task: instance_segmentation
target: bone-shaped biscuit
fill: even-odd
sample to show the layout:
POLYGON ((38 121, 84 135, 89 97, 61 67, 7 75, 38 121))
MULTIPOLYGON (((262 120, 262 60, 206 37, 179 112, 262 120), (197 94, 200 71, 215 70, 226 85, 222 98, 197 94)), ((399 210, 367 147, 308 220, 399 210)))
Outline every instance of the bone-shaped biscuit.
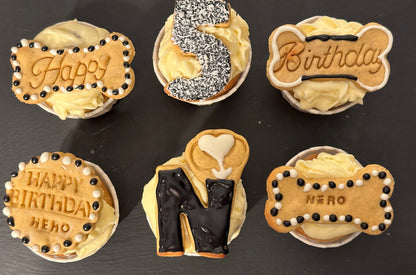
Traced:
POLYGON ((353 177, 327 178, 307 178, 291 166, 282 166, 273 170, 267 180, 267 189, 268 199, 265 206, 265 216, 269 225, 278 232, 285 233, 294 230, 303 223, 343 224, 350 223, 356 224, 361 231, 371 235, 376 235, 381 233, 389 227, 393 218, 393 210, 388 200, 393 193, 394 185, 394 179, 388 170, 379 165, 369 165, 359 170, 353 177))
POLYGON ((128 95, 134 86, 134 73, 130 66, 135 54, 133 43, 127 37, 120 33, 111 33, 104 39, 100 40, 99 44, 83 48, 76 47, 61 49, 50 49, 36 41, 23 39, 18 43, 16 47, 12 47, 11 62, 14 72, 13 76, 12 89, 19 100, 29 104, 37 104, 43 102, 54 92, 65 92, 78 93, 84 90, 100 89, 103 95, 116 99, 120 99, 128 95))
POLYGON ((392 46, 393 38, 391 32, 383 26, 376 23, 369 23, 361 28, 355 35, 317 35, 308 37, 299 27, 292 25, 284 25, 276 29, 269 38, 269 45, 270 57, 267 63, 267 75, 272 85, 279 89, 290 89, 309 79, 337 79, 344 78, 354 80, 359 86, 368 91, 373 91, 381 89, 387 83, 390 71, 389 64, 386 57, 392 46))
POLYGON ((201 132, 188 143, 185 152, 185 156, 188 164, 196 176, 201 182, 205 182, 206 178, 213 179, 230 179, 237 183, 240 179, 244 167, 247 162, 249 154, 249 147, 245 138, 229 130, 223 129, 218 129, 214 130, 207 130, 201 132))

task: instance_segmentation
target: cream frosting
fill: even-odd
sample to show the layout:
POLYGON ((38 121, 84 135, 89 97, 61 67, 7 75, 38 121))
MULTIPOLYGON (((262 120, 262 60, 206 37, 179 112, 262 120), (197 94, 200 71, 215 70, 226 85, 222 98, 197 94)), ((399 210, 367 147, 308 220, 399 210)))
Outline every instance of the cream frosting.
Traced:
MULTIPOLYGON (((106 29, 99 28, 84 22, 80 22, 76 20, 62 22, 46 28, 37 35, 34 40, 55 49, 74 47, 87 47, 91 45, 95 45, 109 33, 106 29)), ((92 89, 88 90, 83 90, 82 92, 62 93, 53 93, 46 101, 60 118, 64 120, 69 115, 73 115, 81 117, 85 117, 85 114, 100 107, 104 104, 105 99, 100 90, 98 89, 92 89)))
MULTIPOLYGON (((292 90, 294 97, 300 101, 300 107, 303 109, 317 109, 323 112, 350 102, 361 104, 363 104, 363 98, 367 91, 356 85, 354 81, 350 80, 329 80, 325 81, 321 80, 309 80, 303 82, 292 90)), ((298 25, 306 34, 308 36, 324 34, 333 35, 354 34, 363 26, 359 23, 355 22, 348 22, 344 20, 324 16, 311 23, 306 23, 298 25)))
MULTIPOLYGON (((248 64, 251 47, 249 36, 249 28, 246 22, 237 14, 235 10, 231 9, 230 16, 230 25, 226 27, 206 26, 200 26, 199 30, 213 35, 224 43, 229 48, 231 64, 231 80, 244 71, 248 64)), ((179 77, 188 78, 194 78, 201 72, 201 66, 195 56, 185 56, 171 41, 174 17, 172 14, 166 21, 164 28, 165 33, 160 45, 158 56, 159 60, 158 67, 165 79, 169 82, 179 77)))
MULTIPOLYGON (((230 224, 228 241, 230 241, 238 236, 239 232, 245 219, 246 208, 247 206, 245 193, 241 179, 235 188, 235 189, 230 217, 230 224)), ((158 233, 157 228, 157 208, 156 191, 157 185, 156 174, 144 187, 142 200, 141 202, 145 211, 147 219, 152 231, 157 238, 158 233)), ((205 184, 198 180, 189 167, 186 162, 184 155, 174 158, 163 164, 165 165, 181 165, 189 177, 193 187, 197 190, 196 194, 204 205, 207 205, 208 201, 208 196, 205 184)), ((196 253, 191 233, 186 228, 184 231, 183 246, 186 254, 191 255, 195 255, 196 253)), ((181 225, 183 229, 187 227, 187 221, 181 214, 181 225)))
MULTIPOLYGON (((347 177, 352 176, 362 167, 356 160, 352 154, 340 153, 333 155, 322 152, 315 159, 309 160, 300 160, 296 162, 295 167, 296 170, 302 173, 308 178, 339 177, 347 177)), ((313 238, 323 240, 328 240, 343 236, 360 231, 355 224, 329 224, 305 223, 301 227, 307 235, 313 238)))

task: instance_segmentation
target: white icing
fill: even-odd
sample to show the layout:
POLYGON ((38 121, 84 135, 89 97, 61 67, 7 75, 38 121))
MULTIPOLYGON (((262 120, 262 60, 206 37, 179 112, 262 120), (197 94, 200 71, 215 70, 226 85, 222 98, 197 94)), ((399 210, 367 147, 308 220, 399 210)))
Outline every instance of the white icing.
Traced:
POLYGON ((72 161, 72 160, 69 156, 65 156, 62 160, 63 164, 66 165, 70 165, 72 161))
POLYGON ((37 100, 38 98, 38 96, 34 94, 29 97, 33 100, 37 100))
POLYGON ((56 244, 52 247, 52 249, 55 253, 59 252, 61 248, 60 245, 56 244))
POLYGON ((47 85, 45 86, 44 86, 43 90, 48 93, 51 91, 51 87, 47 85))
POLYGON ((25 47, 28 46, 28 40, 26 39, 22 39, 20 42, 24 48, 25 47))
POLYGON ((290 177, 295 178, 299 175, 298 174, 297 170, 293 169, 292 169, 288 172, 290 172, 290 177))
POLYGON ((107 89, 107 93, 106 91, 107 95, 111 96, 112 94, 112 90, 111 89, 107 89))
POLYGON ((20 66, 20 63, 18 61, 14 60, 13 62, 12 60, 12 65, 15 66, 20 66))
POLYGON ((100 79, 98 82, 97 80, 97 86, 101 88, 101 86, 102 88, 104 84, 103 83, 100 79))
POLYGON ((34 252, 38 252, 40 249, 41 248, 37 245, 35 245, 31 247, 31 250, 34 252))
POLYGON ((97 44, 95 47, 95 50, 98 50, 100 48, 97 44))
POLYGON ((276 176, 277 180, 281 181, 282 179, 283 181, 283 174, 282 173, 278 173, 276 176))
POLYGON ((375 225, 371 227, 371 230, 374 231, 378 230, 378 226, 376 225, 375 225))
POLYGON ((363 185, 363 181, 361 180, 357 180, 355 184, 355 185, 359 187, 363 185))
POLYGON ((86 53, 88 53, 88 48, 84 48, 83 51, 86 53))
POLYGON ((12 181, 7 181, 5 184, 5 189, 7 190, 11 190, 13 186, 11 182, 12 181))
POLYGON ((323 220, 328 221, 329 221, 329 215, 324 215, 323 218, 323 220))
POLYGON ((229 152, 234 145, 235 141, 234 136, 227 134, 223 134, 216 137, 209 135, 205 135, 201 137, 198 141, 198 145, 200 149, 208 154, 216 160, 219 166, 220 170, 218 172, 214 167, 211 171, 217 178, 222 179, 226 179, 232 172, 232 166, 227 169, 224 168, 224 158, 229 152))
POLYGON ((49 157, 49 153, 45 152, 41 154, 40 158, 40 162, 44 163, 44 162, 48 161, 49 157))
POLYGON ((90 221, 91 220, 94 220, 98 217, 93 213, 92 212, 89 216, 90 221))
POLYGON ((85 167, 82 171, 84 175, 88 176, 89 175, 90 175, 92 171, 91 172, 91 168, 87 167, 85 167))
POLYGON ((344 222, 345 221, 345 217, 346 216, 342 215, 339 217, 339 221, 344 222))
POLYGON ((324 192, 328 190, 329 186, 328 185, 324 185, 321 187, 321 191, 324 192))
POLYGON ((292 226, 296 226, 298 223, 296 218, 292 218, 291 217, 290 222, 292 226))
POLYGON ((25 167, 25 163, 24 162, 20 162, 18 166, 19 170, 20 171, 24 171, 25 167))
POLYGON ((13 74, 15 78, 19 79, 19 81, 22 77, 22 74, 19 72, 14 72, 14 74, 13 74))
POLYGON ((16 230, 12 231, 11 234, 12 238, 18 238, 20 234, 20 232, 16 230))
POLYGON ((374 170, 370 173, 374 176, 377 176, 379 172, 376 170, 374 170))
POLYGON ((92 195, 94 196, 92 197, 99 198, 101 196, 101 192, 99 190, 95 190, 96 191, 93 191, 92 195))
POLYGON ((311 218, 310 214, 304 214, 304 216, 303 216, 305 220, 309 220, 311 218))
POLYGON ((15 92, 20 95, 20 93, 21 95, 23 91, 22 88, 20 88, 20 87, 16 89, 15 92))
POLYGON ((18 52, 18 48, 16 47, 12 47, 11 49, 12 53, 16 54, 18 52))
POLYGON ((282 203, 278 202, 276 202, 274 206, 276 209, 280 210, 282 207, 282 203))
POLYGON ((388 194, 384 194, 384 193, 380 195, 380 198, 383 200, 388 200, 389 196, 388 194))
POLYGON ((276 220, 276 224, 280 226, 281 224, 282 226, 282 222, 281 219, 277 218, 276 220))
POLYGON ((6 216, 10 216, 11 213, 10 208, 6 207, 4 207, 2 211, 2 213, 6 216))
POLYGON ((123 60, 127 62, 128 60, 129 62, 130 58, 129 56, 125 56, 124 55, 123 60))
POLYGON ((130 79, 126 79, 125 82, 126 84, 130 85, 132 82, 132 80, 130 79))
POLYGON ((304 192, 307 192, 311 190, 312 189, 312 185, 308 183, 304 186, 304 192))
POLYGON ((274 188, 273 189, 273 193, 276 194, 280 193, 280 191, 278 187, 274 188))
POLYGON ((385 185, 390 185, 392 181, 390 178, 386 178, 383 182, 385 185))
POLYGON ((391 212, 392 211, 392 207, 390 206, 386 207, 384 209, 385 212, 391 212))
POLYGON ((49 52, 53 55, 57 55, 57 50, 55 49, 51 49, 49 52))
POLYGON ((74 238, 76 242, 81 242, 83 239, 83 235, 81 234, 76 234, 74 238))
POLYGON ((387 225, 390 225, 391 224, 391 220, 389 220, 385 219, 383 223, 387 225))
POLYGON ((358 225, 359 224, 361 224, 361 220, 359 218, 355 218, 357 219, 354 219, 354 223, 358 225))
POLYGON ((88 82, 85 84, 85 88, 88 90, 90 90, 92 87, 91 83, 88 82))
POLYGON ((35 42, 34 44, 34 48, 40 48, 41 46, 41 44, 39 42, 35 42))
POLYGON ((341 190, 345 188, 345 185, 343 184, 339 184, 338 186, 338 190, 339 189, 341 190))

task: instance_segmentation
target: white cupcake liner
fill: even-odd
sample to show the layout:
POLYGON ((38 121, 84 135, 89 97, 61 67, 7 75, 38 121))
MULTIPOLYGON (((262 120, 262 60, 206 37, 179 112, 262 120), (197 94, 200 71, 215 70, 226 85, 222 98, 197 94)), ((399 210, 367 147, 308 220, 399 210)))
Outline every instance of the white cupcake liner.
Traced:
MULTIPOLYGON (((106 173, 97 165, 87 161, 83 162, 94 170, 108 189, 108 190, 112 196, 115 212, 116 220, 112 231, 110 236, 107 241, 109 240, 116 230, 119 222, 119 202, 117 196, 116 191, 110 179, 106 173)), ((93 251, 89 254, 81 258, 73 256, 69 258, 61 258, 55 257, 51 255, 45 254, 39 251, 35 252, 36 251, 30 250, 37 255, 47 260, 54 262, 60 263, 64 263, 75 262, 86 258, 94 254, 107 243, 106 241, 103 245, 98 247, 93 251)))
MULTIPOLYGON (((339 239, 332 241, 325 241, 321 242, 311 239, 300 233, 294 230, 289 232, 292 236, 306 244, 314 247, 323 248, 332 248, 339 247, 348 243, 358 236, 362 232, 357 232, 349 234, 339 239)), ((330 154, 347 153, 340 149, 334 147, 328 146, 318 146, 316 147, 312 147, 301 152, 296 155, 285 164, 288 166, 295 166, 296 162, 305 158, 308 156, 321 153, 321 152, 325 152, 330 154)), ((356 162, 362 166, 358 161, 356 162)))
MULTIPOLYGON (((223 100, 235 93, 245 80, 249 71, 251 65, 252 55, 252 51, 250 46, 249 60, 247 65, 243 72, 241 73, 237 82, 231 89, 224 94, 220 96, 213 99, 198 101, 193 102, 187 101, 183 101, 188 103, 200 106, 209 105, 223 100)), ((169 83, 160 71, 158 67, 159 58, 158 55, 160 44, 165 34, 163 26, 157 37, 154 45, 153 54, 153 65, 154 71, 159 81, 164 87, 169 83)))
MULTIPOLYGON (((327 111, 321 111, 317 109, 311 108, 313 109, 303 109, 300 107, 300 103, 289 90, 281 90, 283 98, 293 107, 298 110, 302 112, 307 113, 319 115, 331 115, 339 113, 344 111, 348 109, 357 104, 358 103, 352 102, 348 102, 344 104, 337 107, 332 108, 327 111)), ((302 24, 312 23, 318 19, 322 17, 323 16, 315 16, 308 18, 298 23, 297 26, 301 25, 302 24)))

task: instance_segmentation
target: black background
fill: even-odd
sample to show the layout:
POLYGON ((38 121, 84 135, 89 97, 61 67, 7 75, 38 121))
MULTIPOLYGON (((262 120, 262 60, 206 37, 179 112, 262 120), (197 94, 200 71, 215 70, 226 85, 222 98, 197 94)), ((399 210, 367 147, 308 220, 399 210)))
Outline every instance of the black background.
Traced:
POLYGON ((415 274, 416 266, 416 217, 414 207, 416 188, 413 172, 415 161, 415 101, 415 18, 416 2, 412 0, 392 1, 332 1, 277 1, 273 0, 231 1, 232 7, 249 23, 253 52, 252 67, 246 80, 236 93, 224 101, 208 107, 199 107, 177 101, 166 96, 153 71, 152 58, 153 43, 165 20, 173 11, 174 0, 88 1, 29 1, 1 1, 0 78, 1 90, 0 175, 5 183, 18 163, 46 151, 65 151, 100 165, 111 178, 119 196, 121 211, 121 222, 115 234, 104 247, 91 257, 76 263, 60 264, 46 261, 34 254, 17 240, 11 238, 4 216, 0 216, 0 273, 30 273, 73 274, 77 272, 102 273, 171 273, 332 274, 415 274), (200 131, 208 128, 228 128, 246 137, 251 148, 251 154, 243 175, 248 201, 247 219, 240 235, 230 246, 230 253, 223 261, 198 257, 162 258, 156 256, 155 239, 147 223, 140 201, 143 187, 153 175, 155 167, 173 157, 180 155, 189 140, 200 131), (321 249, 310 247, 293 238, 290 234, 279 234, 268 227, 263 216, 263 210, 266 197, 265 180, 272 169, 283 164, 298 152, 315 145, 329 145, 341 148, 352 154, 363 164, 378 163, 390 169, 396 180, 396 187, 391 201, 395 211, 394 221, 388 231, 378 236, 361 235, 352 242, 342 247, 333 249, 321 249), (325 117, 301 113, 290 106, 269 83, 265 75, 265 66, 268 55, 268 37, 275 28, 286 23, 296 23, 313 15, 326 15, 365 23, 373 21, 383 24, 391 30, 395 40, 389 58, 392 70, 388 84, 380 91, 365 95, 365 106, 356 106, 340 114, 325 117), (136 75, 136 84, 132 93, 104 116, 90 120, 71 120, 63 121, 37 107, 20 103, 11 92, 12 69, 9 63, 10 47, 23 38, 32 38, 46 26, 74 18, 125 34, 134 42, 137 52, 133 65, 136 75))

